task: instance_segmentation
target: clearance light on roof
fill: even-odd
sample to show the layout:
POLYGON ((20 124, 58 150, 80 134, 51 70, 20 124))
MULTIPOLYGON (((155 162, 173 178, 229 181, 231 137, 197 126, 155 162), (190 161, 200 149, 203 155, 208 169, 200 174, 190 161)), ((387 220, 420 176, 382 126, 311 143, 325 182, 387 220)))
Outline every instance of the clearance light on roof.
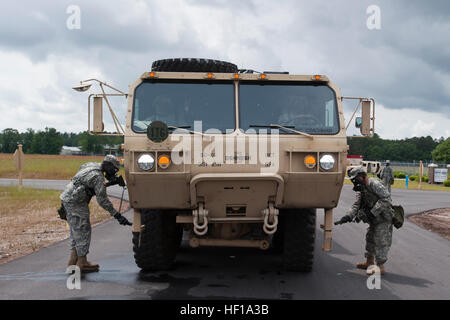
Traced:
POLYGON ((205 77, 205 78, 210 79, 216 78, 215 77, 213 73, 207 73, 205 77))
POLYGON ((149 75, 152 79, 153 78, 156 76, 155 72, 150 72, 149 75))
POLYGON ((321 75, 314 75, 313 78, 313 80, 321 80, 322 76, 321 78, 321 75))
POLYGON ((263 72, 260 76, 260 79, 263 80, 267 79, 267 75, 264 73, 263 72))
POLYGON ((235 73, 234 76, 235 79, 239 79, 239 74, 237 73, 235 73))

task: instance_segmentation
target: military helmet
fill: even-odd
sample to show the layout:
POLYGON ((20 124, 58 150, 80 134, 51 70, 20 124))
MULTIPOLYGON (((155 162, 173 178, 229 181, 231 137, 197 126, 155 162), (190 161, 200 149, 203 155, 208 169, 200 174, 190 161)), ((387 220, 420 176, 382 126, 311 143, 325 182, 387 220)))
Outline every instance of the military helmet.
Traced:
POLYGON ((359 167, 355 167, 349 170, 348 171, 348 175, 350 179, 350 180, 354 179, 357 175, 362 174, 366 175, 367 174, 365 170, 364 170, 362 166, 357 166, 359 167))
POLYGON ((117 169, 118 171, 120 168, 120 163, 118 159, 113 155, 106 155, 103 161, 104 162, 109 162, 114 165, 117 169))

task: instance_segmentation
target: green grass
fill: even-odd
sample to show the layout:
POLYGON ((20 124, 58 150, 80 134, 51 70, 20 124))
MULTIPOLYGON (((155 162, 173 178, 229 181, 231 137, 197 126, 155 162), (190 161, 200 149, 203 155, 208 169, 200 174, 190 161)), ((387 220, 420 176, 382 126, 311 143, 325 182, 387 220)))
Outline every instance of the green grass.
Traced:
POLYGON ((62 191, 54 190, 27 188, 24 187, 20 189, 16 186, 6 187, 1 186, 0 189, 0 203, 2 204, 0 207, 0 216, 13 214, 24 210, 28 210, 32 208, 38 210, 45 208, 59 208, 60 202, 59 196, 62 191))
MULTIPOLYGON (((87 162, 101 162, 103 157, 68 156, 32 155, 25 155, 23 175, 23 179, 44 179, 67 180, 71 179, 76 173, 81 165, 87 162)), ((12 159, 12 155, 6 154, 0 154, 0 178, 18 178, 18 172, 15 167, 12 159)), ((123 169, 120 170, 121 174, 123 175, 123 169)))
MULTIPOLYGON (((17 186, 0 186, 0 217, 4 216, 21 215, 41 210, 50 210, 56 218, 57 214, 56 210, 61 206, 60 194, 63 192, 59 190, 38 189, 25 187, 20 188, 17 186)), ((96 201, 91 201, 89 206, 91 211, 91 219, 93 223, 109 218, 109 214, 98 205, 96 201)))
MULTIPOLYGON (((445 187, 445 186, 441 184, 442 185, 429 184, 425 182, 422 182, 421 189, 419 189, 419 182, 417 181, 413 181, 409 180, 408 185, 408 189, 411 190, 420 190, 441 191, 450 191, 450 187, 445 187)), ((399 189, 406 189, 405 186, 405 180, 395 180, 394 184, 390 187, 392 188, 399 189)), ((345 178, 344 183, 347 184, 352 184, 350 180, 345 178)))

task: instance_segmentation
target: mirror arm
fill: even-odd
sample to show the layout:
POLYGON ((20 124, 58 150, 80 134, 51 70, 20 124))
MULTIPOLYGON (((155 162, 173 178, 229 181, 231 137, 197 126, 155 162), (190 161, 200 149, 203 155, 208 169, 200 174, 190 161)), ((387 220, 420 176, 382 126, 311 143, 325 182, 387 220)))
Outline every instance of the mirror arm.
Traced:
MULTIPOLYGON (((362 101, 363 100, 359 100, 359 102, 354 111, 348 123, 347 122, 346 130, 347 130, 355 115, 358 110, 360 105, 362 101)), ((346 97, 342 97, 342 101, 344 98, 348 98, 346 97)))

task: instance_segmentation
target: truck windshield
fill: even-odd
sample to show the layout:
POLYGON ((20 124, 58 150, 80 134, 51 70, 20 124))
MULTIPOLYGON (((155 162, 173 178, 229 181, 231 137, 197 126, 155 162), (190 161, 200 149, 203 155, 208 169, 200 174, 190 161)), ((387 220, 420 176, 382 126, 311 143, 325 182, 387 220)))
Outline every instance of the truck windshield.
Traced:
POLYGON ((168 126, 187 128, 197 131, 205 131, 209 129, 217 129, 225 133, 227 129, 235 130, 235 124, 234 87, 232 82, 227 82, 217 81, 211 82, 199 81, 195 82, 179 81, 172 81, 158 80, 160 81, 145 82, 141 83, 136 89, 134 95, 133 124, 133 131, 138 132, 146 132, 148 125, 153 121, 157 120, 165 122, 168 126), (194 121, 202 121, 202 128, 194 127, 194 121))
MULTIPOLYGON (((335 134, 339 132, 339 124, 335 93, 331 88, 325 85, 319 85, 308 83, 278 82, 269 82, 262 84, 260 82, 241 82, 239 89, 240 128, 246 131, 250 128, 255 128, 275 124, 290 128, 310 134, 335 134)), ((295 134, 295 132, 280 129, 280 134, 295 134)))

